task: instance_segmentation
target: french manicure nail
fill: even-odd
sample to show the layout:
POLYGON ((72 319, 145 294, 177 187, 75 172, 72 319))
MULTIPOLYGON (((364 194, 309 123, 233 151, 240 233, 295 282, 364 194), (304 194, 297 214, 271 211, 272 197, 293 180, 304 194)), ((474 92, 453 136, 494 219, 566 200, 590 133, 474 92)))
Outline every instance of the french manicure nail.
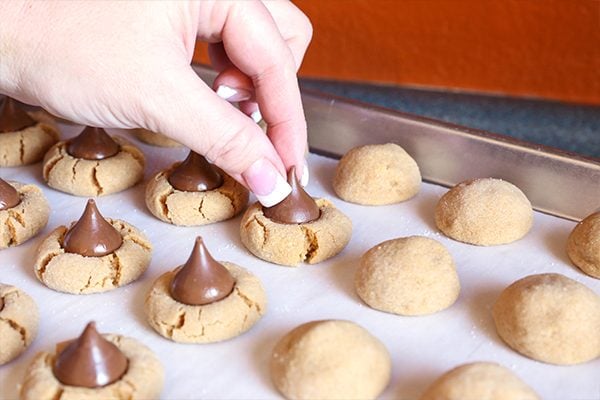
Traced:
POLYGON ((300 182, 303 187, 305 187, 307 186, 309 182, 310 176, 308 165, 306 161, 304 162, 303 171, 301 177, 300 182))
POLYGON ((256 110, 250 114, 250 116, 253 120, 255 123, 259 123, 262 119, 262 116, 259 110, 256 110))
POLYGON ((250 166, 242 175, 251 190, 256 196, 259 202, 266 207, 270 207, 280 202, 290 194, 292 189, 285 179, 277 170, 270 161, 263 159, 259 159, 250 166))
POLYGON ((216 94, 223 99, 232 102, 237 102, 249 100, 251 97, 250 92, 244 89, 234 88, 224 85, 220 85, 217 89, 216 94))

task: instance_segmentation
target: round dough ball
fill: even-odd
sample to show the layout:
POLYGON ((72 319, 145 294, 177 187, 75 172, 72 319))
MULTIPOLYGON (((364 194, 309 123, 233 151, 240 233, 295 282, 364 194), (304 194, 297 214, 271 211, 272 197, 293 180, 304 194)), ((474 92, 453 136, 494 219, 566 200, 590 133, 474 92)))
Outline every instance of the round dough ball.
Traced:
POLYGON ((512 348, 523 355, 542 362, 566 365, 587 362, 600 356, 600 297, 584 285, 559 274, 548 273, 529 276, 515 282, 503 291, 493 308, 493 316, 499 336, 512 348))
POLYGON ((497 364, 486 362, 477 362, 459 366, 445 373, 432 384, 422 396, 420 400, 535 400, 539 399, 536 393, 508 369, 497 364))
POLYGON ((499 179, 485 178, 463 182, 454 187, 444 194, 437 204, 435 212, 435 221, 438 228, 448 237, 466 243, 485 246, 510 243, 521 238, 530 230, 533 220, 533 211, 530 202, 520 189, 510 183, 499 179))
POLYGON ((593 277, 600 278, 600 211, 590 215, 575 226, 568 239, 567 248, 567 252, 572 262, 584 272, 593 277))
POLYGON ((453 260, 450 254, 443 245, 432 239, 416 236, 386 241, 377 245, 364 254, 355 277, 355 285, 357 293, 370 307, 383 311, 403 315, 421 315, 433 313, 444 309, 452 305, 458 297, 460 290, 460 284, 453 260))
POLYGON ((333 187, 337 195, 345 201, 366 205, 380 205, 398 203, 411 198, 418 193, 421 182, 421 177, 419 169, 414 159, 399 145, 392 143, 387 144, 367 145, 354 148, 344 155, 338 164, 333 182, 333 187))
POLYGON ((391 370, 391 361, 388 351, 382 343, 363 328, 349 321, 337 320, 326 320, 306 323, 294 329, 279 341, 274 350, 271 361, 271 377, 276 387, 288 399, 374 399, 383 391, 389 382, 391 370))

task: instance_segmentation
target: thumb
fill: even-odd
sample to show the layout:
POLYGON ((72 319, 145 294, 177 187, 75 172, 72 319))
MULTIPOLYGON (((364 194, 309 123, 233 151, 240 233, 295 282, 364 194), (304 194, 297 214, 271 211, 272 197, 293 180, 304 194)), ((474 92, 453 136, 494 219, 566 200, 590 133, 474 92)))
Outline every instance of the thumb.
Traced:
POLYGON ((268 207, 280 202, 292 191, 285 178, 286 173, 283 161, 268 138, 250 118, 216 95, 195 73, 187 64, 179 68, 165 69, 155 75, 158 79, 144 86, 143 95, 138 99, 141 112, 140 124, 145 128, 162 133, 184 144, 196 152, 203 155, 211 162, 218 166, 252 191, 263 205, 268 207))

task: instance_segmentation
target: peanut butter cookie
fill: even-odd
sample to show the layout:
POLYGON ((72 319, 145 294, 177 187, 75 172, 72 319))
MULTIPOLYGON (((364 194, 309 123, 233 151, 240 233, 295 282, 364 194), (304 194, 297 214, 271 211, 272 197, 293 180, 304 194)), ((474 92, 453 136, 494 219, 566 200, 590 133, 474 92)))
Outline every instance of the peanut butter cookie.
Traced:
POLYGON ((160 172, 150 179, 146 188, 145 200, 149 211, 160 220, 176 225, 187 226, 193 226, 209 224, 229 219, 239 214, 246 207, 249 196, 248 190, 216 166, 209 164, 203 157, 196 153, 191 152, 183 163, 176 163, 165 171, 160 172))
POLYGON ((264 290, 258 278, 246 270, 232 263, 214 261, 199 237, 187 262, 182 266, 159 277, 154 284, 146 299, 145 309, 148 322, 161 336, 177 342, 190 343, 210 343, 229 339, 248 331, 265 313, 267 300, 264 290))
POLYGON ((79 196, 101 196, 122 191, 134 185, 143 179, 145 160, 143 153, 125 139, 117 136, 112 138, 101 129, 88 127, 78 136, 68 141, 59 142, 50 149, 44 158, 43 167, 43 176, 50 187, 71 194, 79 196))
POLYGON ((0 365, 7 363, 20 355, 30 345, 37 335, 39 318, 38 307, 32 298, 20 289, 13 286, 0 283, 0 365))
POLYGON ((101 335, 96 331, 94 323, 89 323, 80 337, 68 342, 57 344, 55 352, 41 352, 34 359, 28 369, 20 391, 20 399, 25 400, 102 400, 117 400, 154 399, 159 398, 164 380, 164 371, 160 362, 150 349, 134 339, 114 334, 101 335))
POLYGON ((90 200, 81 219, 68 228, 62 225, 56 229, 43 241, 38 249, 34 266, 36 275, 40 281, 53 290, 75 294, 87 294, 107 291, 127 284, 137 279, 147 268, 150 262, 152 246, 146 237, 137 229, 124 221, 113 219, 103 219, 92 200, 90 200))
POLYGON ((288 172, 288 182, 292 188, 291 193, 280 203, 272 207, 267 208, 257 203, 251 206, 243 215, 240 229, 241 241, 250 252, 261 259, 281 265, 296 266, 302 262, 315 264, 334 256, 343 250, 350 239, 352 228, 351 220, 326 199, 314 199, 305 192, 298 181, 294 167, 288 172))
POLYGON ((43 115, 38 112, 27 112, 20 107, 13 99, 6 97, 0 107, 0 167, 10 167, 26 165, 38 162, 43 158, 48 149, 58 141, 60 136, 60 132, 52 120, 43 115))
POLYGON ((0 179, 0 249, 19 245, 37 234, 45 227, 48 221, 50 210, 48 203, 43 193, 37 186, 29 184, 24 184, 12 181, 8 182, 0 179))

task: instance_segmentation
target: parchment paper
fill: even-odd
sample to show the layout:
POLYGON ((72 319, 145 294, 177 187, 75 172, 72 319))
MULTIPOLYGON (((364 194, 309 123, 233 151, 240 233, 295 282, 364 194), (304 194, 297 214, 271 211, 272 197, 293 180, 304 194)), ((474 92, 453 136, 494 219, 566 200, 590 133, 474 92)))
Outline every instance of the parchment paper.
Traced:
MULTIPOLYGON (((167 383, 161 396, 165 399, 256 399, 280 397, 270 380, 268 366, 272 348, 280 337, 300 323, 322 319, 348 319, 360 324, 385 343, 393 359, 392 379, 382 399, 416 399, 435 378, 456 365, 475 361, 495 361, 511 369, 546 399, 600 400, 600 359, 581 365, 564 367, 544 364, 521 356, 503 344, 495 332, 490 310, 500 291, 515 280, 534 273, 557 272, 581 282, 600 294, 600 282, 584 274, 570 263, 565 252, 565 242, 575 223, 535 212, 534 228, 524 239, 512 244, 493 247, 477 247, 453 241, 438 233, 433 223, 433 211, 438 198, 448 189, 425 183, 416 197, 402 204, 376 207, 354 205, 337 199, 331 186, 336 160, 310 154, 311 181, 307 189, 313 196, 329 198, 352 219, 354 226, 351 242, 341 254, 321 264, 296 268, 282 267, 259 260, 246 251, 239 239, 239 218, 203 227, 176 227, 155 219, 145 208, 143 183, 122 193, 99 198, 97 203, 104 216, 123 219, 142 229, 155 246, 149 270, 137 282, 107 293, 81 296, 58 293, 47 288, 36 279, 32 265, 36 249, 44 236, 59 225, 70 223, 81 215, 86 200, 58 192, 46 186, 41 178, 41 164, 25 167, 0 169, 0 177, 38 184, 51 202, 52 212, 48 226, 40 235, 18 247, 0 251, 0 282, 18 286, 33 296, 39 306, 41 317, 38 337, 27 351, 13 362, 0 367, 0 398, 11 399, 18 397, 17 388, 29 363, 39 350, 53 350, 55 343, 77 336, 88 321, 95 320, 101 332, 118 333, 136 338, 155 351, 165 366, 167 383), (216 259, 230 261, 249 269, 262 280, 269 299, 267 314, 248 333, 225 342, 206 345, 177 344, 160 337, 147 325, 143 311, 144 299, 154 280, 164 272, 182 264, 187 258, 197 235, 202 235, 216 259), (353 279, 360 256, 371 247, 385 240, 412 235, 424 235, 440 241, 448 248, 456 263, 462 287, 459 299, 451 308, 430 316, 402 317, 373 310, 363 304, 354 292, 353 279)), ((147 156, 146 178, 185 156, 186 149, 164 149, 137 143, 147 156)), ((71 136, 83 128, 72 125, 63 127, 64 136, 71 136)))

